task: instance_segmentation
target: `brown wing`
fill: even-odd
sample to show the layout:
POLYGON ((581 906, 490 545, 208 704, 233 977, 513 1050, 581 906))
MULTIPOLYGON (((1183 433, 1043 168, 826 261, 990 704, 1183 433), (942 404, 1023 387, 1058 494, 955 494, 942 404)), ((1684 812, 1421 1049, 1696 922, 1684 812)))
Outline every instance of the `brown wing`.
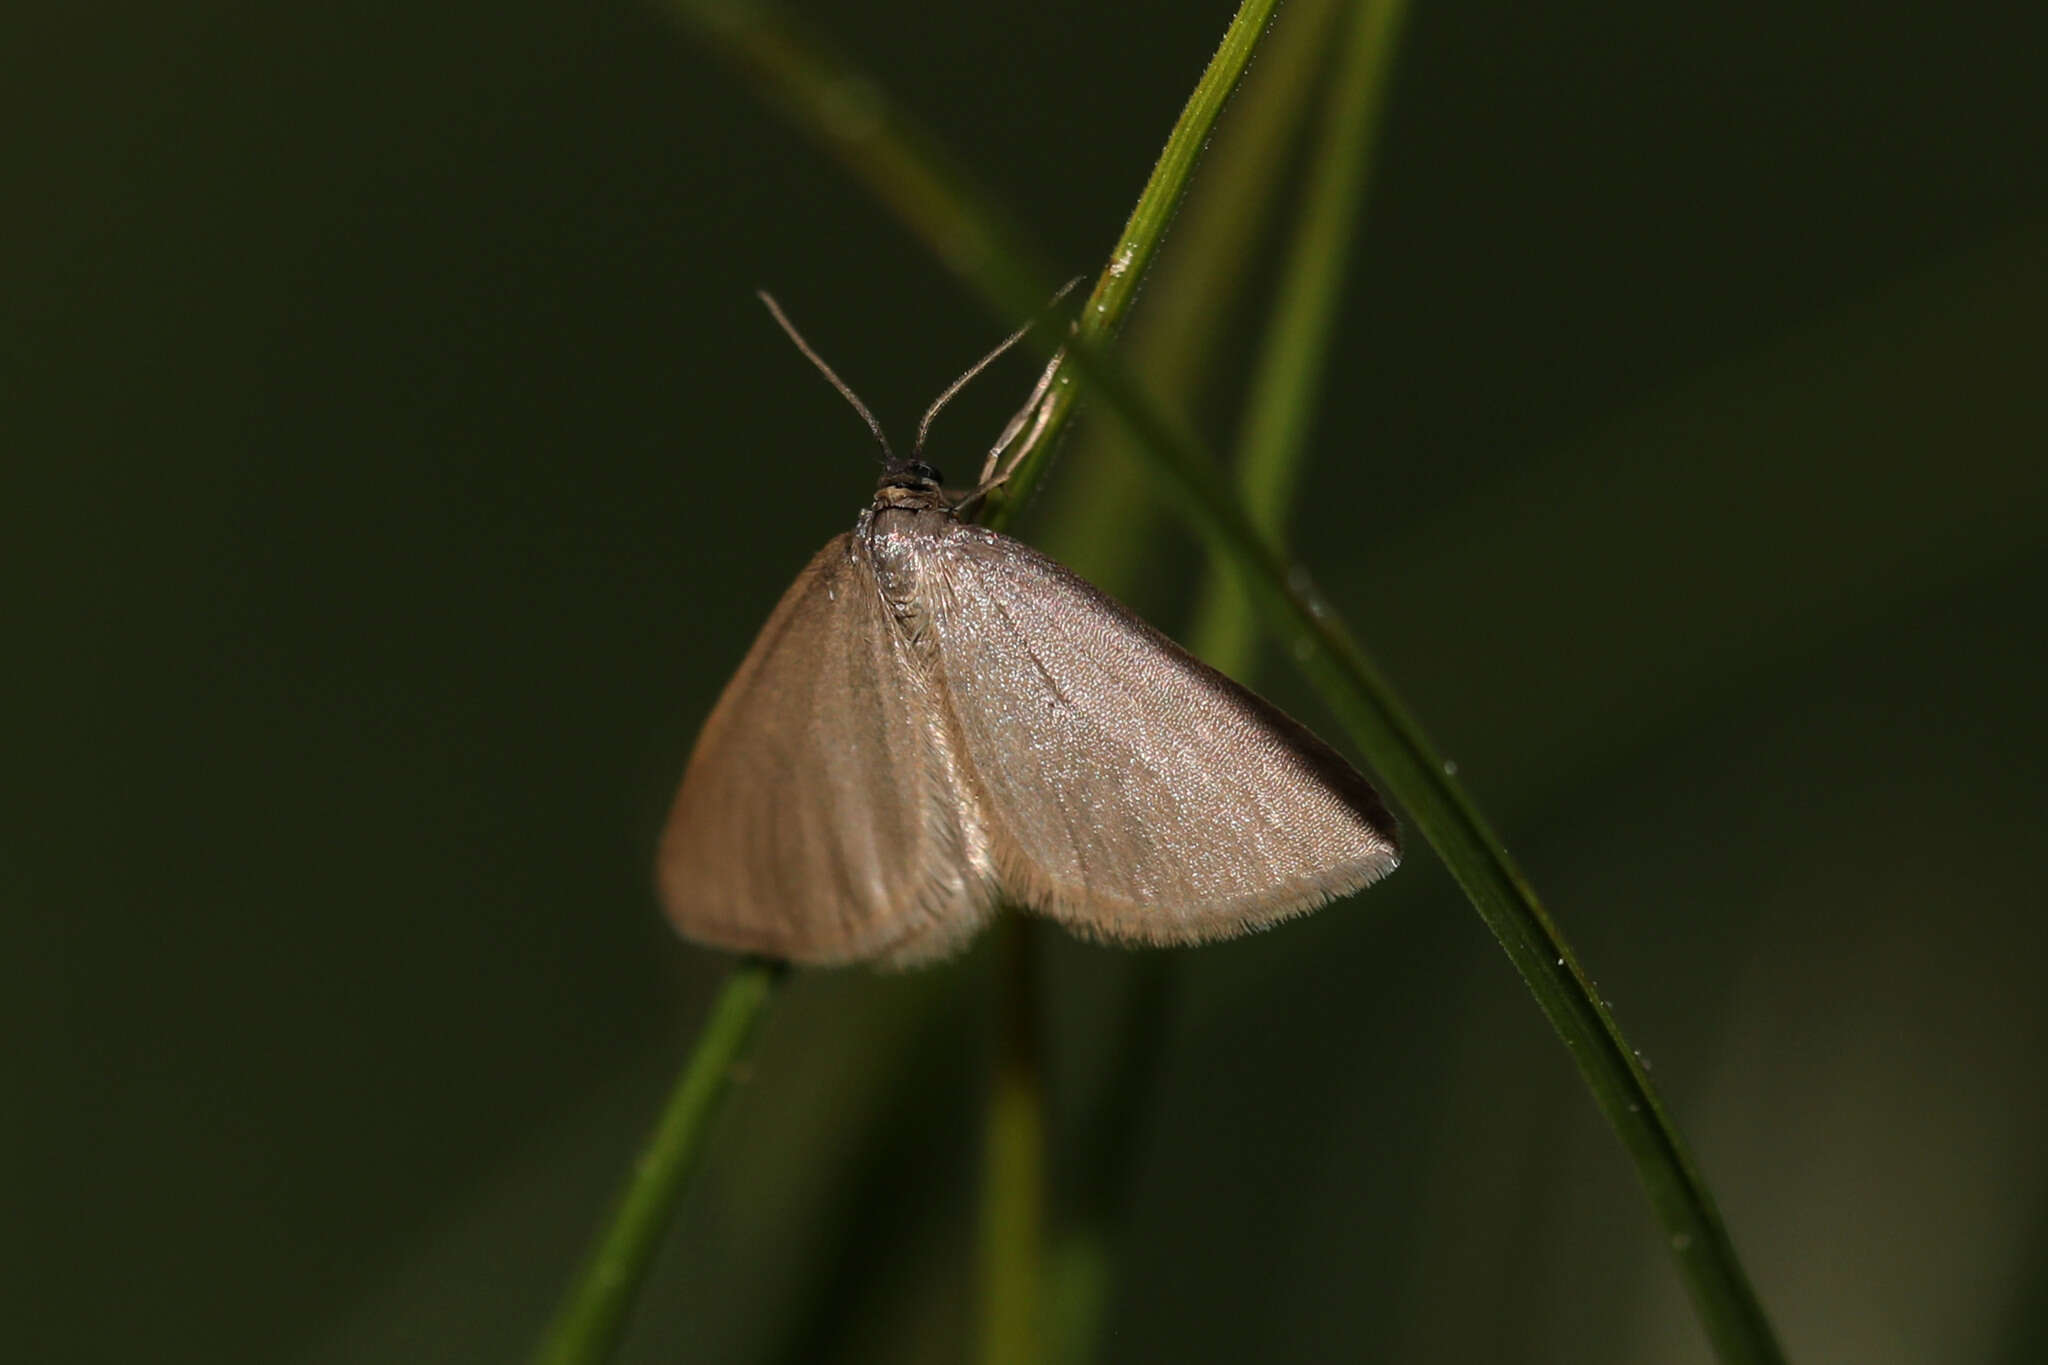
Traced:
POLYGON ((1341 757, 1276 708, 1205 665, 1066 569, 1021 543, 979 528, 964 528, 947 542, 950 563, 934 616, 945 695, 962 738, 968 779, 983 795, 1001 886, 1010 897, 1094 936, 1150 943, 1190 943, 1243 933, 1357 890, 1391 871, 1399 860, 1395 824, 1371 787, 1341 757))
POLYGON ((784 596, 704 725, 671 811, 659 854, 659 886, 667 913, 683 936, 711 945, 818 965, 875 958, 897 966, 943 953, 975 931, 993 908, 992 867, 972 809, 961 798, 932 685, 886 616, 872 574, 849 536, 841 535, 816 555, 784 596))

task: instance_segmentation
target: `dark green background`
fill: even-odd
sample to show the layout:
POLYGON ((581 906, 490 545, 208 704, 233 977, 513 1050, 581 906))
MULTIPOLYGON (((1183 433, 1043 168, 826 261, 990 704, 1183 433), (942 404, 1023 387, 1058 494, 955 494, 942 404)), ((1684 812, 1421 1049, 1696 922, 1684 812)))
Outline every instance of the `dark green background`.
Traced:
MULTIPOLYGON (((9 1141, 3 1356, 23 1360, 507 1360, 530 1343, 685 1048, 723 963, 672 940, 650 897, 651 843, 696 725, 788 578, 867 498, 875 459, 857 424, 765 320, 750 291, 767 284, 897 431, 998 329, 848 180, 647 8, 104 5, 12 13, 0 42, 8 207, 0 218, 7 812, 0 838, 9 1141)), ((1665 1085, 1789 1347, 1806 1361, 2032 1361, 2048 1348, 2048 1089, 2043 1086, 2043 598, 2048 596, 2048 109, 2029 7, 1421 4, 1415 7, 1295 540, 1501 827, 1665 1085)), ((1383 890, 1253 940, 1170 956, 1166 1047, 1135 1127, 1105 1360, 1697 1361, 1706 1354, 1628 1167, 1512 973, 1425 849, 1383 890)), ((959 1359, 970 1323, 973 1192, 990 989, 985 952, 935 973, 804 975, 777 1006, 643 1307, 627 1360, 959 1359)), ((1226 3, 809 6, 1075 273, 1096 269, 1230 11, 1226 3)), ((1045 938, 1062 1208, 1102 1183, 1130 956, 1045 938)), ((939 430, 937 460, 963 474, 1025 381, 1021 364, 967 396, 939 430)), ((1191 550, 1168 536, 1128 595, 1163 625, 1184 621, 1191 550)), ((1051 538, 1100 472, 1085 440, 1054 471, 1027 532, 1051 538)), ((1275 696, 1322 721, 1296 681, 1271 665, 1275 696)), ((1233 382, 1201 410, 1226 445, 1233 382)))

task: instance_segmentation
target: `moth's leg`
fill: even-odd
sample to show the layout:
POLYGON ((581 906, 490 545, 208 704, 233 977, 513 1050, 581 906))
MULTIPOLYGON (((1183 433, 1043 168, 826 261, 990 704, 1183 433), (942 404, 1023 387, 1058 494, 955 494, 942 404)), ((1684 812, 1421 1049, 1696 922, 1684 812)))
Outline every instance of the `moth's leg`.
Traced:
POLYGON ((984 495, 1007 481, 1040 440, 1050 419, 1052 405, 1047 401, 1053 384, 1064 359, 1064 347, 1046 366, 1026 401, 1005 427, 989 451, 977 482, 976 496, 984 495))

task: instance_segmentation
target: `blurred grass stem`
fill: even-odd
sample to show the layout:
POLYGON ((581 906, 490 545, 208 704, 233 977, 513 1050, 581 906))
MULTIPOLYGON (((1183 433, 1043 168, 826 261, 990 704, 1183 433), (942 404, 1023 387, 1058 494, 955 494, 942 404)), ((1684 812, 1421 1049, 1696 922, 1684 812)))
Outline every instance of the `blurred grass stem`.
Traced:
MULTIPOLYGON (((1323 128, 1311 160, 1302 209, 1285 256, 1271 319, 1253 374, 1235 464, 1242 505, 1253 524, 1276 543, 1283 541, 1287 514, 1297 494, 1324 383, 1349 261, 1360 235, 1359 224, 1407 0, 1360 0, 1352 6, 1327 86, 1323 128)), ((1225 673, 1243 678, 1253 665, 1258 629, 1249 594, 1228 574, 1211 565, 1189 640, 1194 652, 1225 673)))
POLYGON ((982 1365, 1035 1365, 1041 1358, 1046 1190, 1046 1095, 1040 1046, 1036 962, 1031 923, 1011 911, 997 924, 999 993, 998 1045, 985 1124, 984 1184, 980 1216, 981 1327, 980 1358, 982 1365))

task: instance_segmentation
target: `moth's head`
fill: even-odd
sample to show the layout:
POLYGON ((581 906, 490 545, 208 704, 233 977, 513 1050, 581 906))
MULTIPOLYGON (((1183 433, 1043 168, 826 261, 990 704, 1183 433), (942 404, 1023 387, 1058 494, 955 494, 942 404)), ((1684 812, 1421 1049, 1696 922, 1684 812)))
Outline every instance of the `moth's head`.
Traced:
POLYGON ((914 459, 891 464, 878 481, 875 502, 877 508, 898 508, 910 510, 944 508, 949 505, 942 492, 943 476, 939 470, 919 460, 914 459))

